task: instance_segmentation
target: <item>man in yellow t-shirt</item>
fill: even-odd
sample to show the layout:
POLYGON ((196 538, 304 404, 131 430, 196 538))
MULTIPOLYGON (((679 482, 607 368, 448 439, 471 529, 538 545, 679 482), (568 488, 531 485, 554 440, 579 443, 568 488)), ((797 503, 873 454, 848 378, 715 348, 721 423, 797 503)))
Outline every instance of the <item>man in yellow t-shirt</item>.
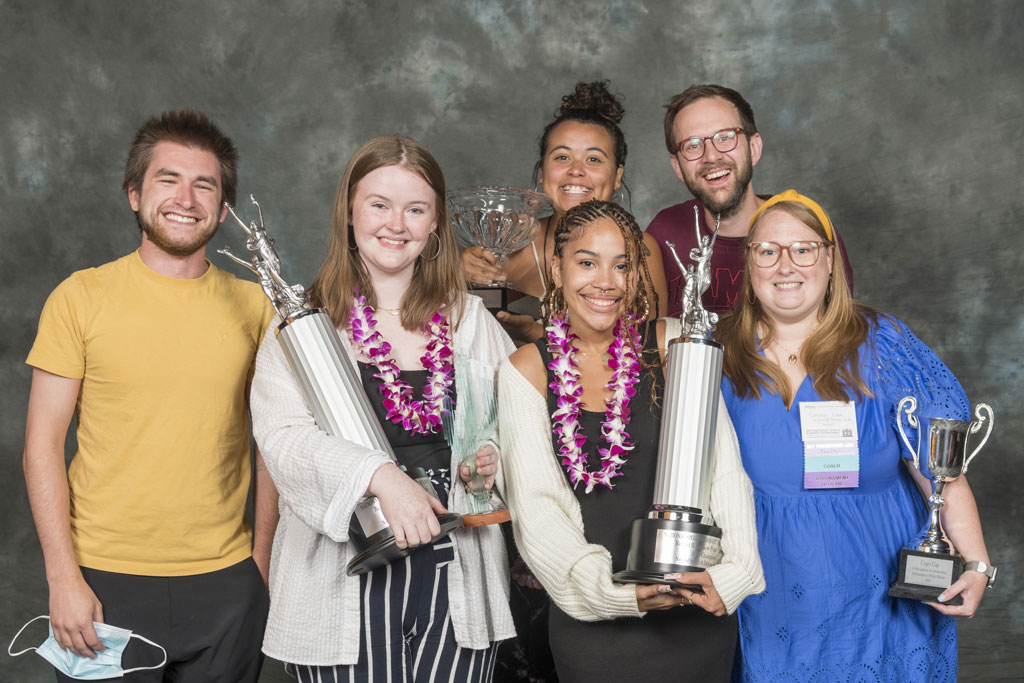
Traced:
MULTIPOLYGON (((123 186, 141 229, 141 248, 115 261, 74 273, 54 290, 43 309, 36 340, 26 362, 34 367, 28 414, 24 465, 29 498, 45 559, 51 626, 58 645, 89 658, 102 649, 93 621, 131 629, 168 650, 163 680, 257 681, 261 662, 260 648, 268 605, 265 581, 276 514, 276 493, 257 454, 255 542, 244 512, 251 467, 247 398, 256 352, 273 311, 259 287, 215 268, 205 257, 205 247, 226 215, 225 201, 234 203, 237 180, 237 154, 233 144, 201 111, 181 110, 152 117, 138 131, 128 157, 123 186), (78 450, 65 473, 64 445, 72 413, 78 414, 78 450)), ((121 662, 125 668, 156 663, 131 660, 131 649, 121 662)), ((153 656, 140 647, 139 658, 153 656)))

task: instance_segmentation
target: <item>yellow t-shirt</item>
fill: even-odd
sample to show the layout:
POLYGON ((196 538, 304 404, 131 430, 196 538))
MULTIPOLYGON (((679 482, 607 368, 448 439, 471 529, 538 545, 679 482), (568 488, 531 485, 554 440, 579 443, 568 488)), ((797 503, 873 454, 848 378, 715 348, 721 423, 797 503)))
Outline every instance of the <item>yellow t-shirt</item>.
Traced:
POLYGON ((250 556, 250 528, 243 515, 250 482, 250 461, 247 395, 257 349, 272 316, 270 303, 257 284, 243 281, 211 265, 200 279, 171 279, 148 269, 136 252, 103 266, 76 272, 56 288, 46 302, 28 364, 57 375, 82 380, 76 411, 78 418, 78 449, 69 468, 71 532, 80 565, 101 570, 153 576, 178 576, 210 572, 229 566, 250 556))

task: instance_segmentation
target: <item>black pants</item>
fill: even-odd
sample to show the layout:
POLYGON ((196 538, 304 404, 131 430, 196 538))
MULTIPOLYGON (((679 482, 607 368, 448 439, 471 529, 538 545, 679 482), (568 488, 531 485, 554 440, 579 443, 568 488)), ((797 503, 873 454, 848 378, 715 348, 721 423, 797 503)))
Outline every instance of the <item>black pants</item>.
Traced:
MULTIPOLYGON (((257 683, 262 662, 261 647, 269 605, 268 593, 254 561, 249 558, 228 568, 204 574, 176 577, 156 577, 125 574, 82 568, 84 578, 102 604, 104 623, 131 630, 167 649, 167 664, 161 669, 136 672, 116 680, 131 683, 257 683)), ((159 650, 132 638, 125 649, 121 664, 125 669, 158 664, 163 656, 159 650)), ((57 681, 70 683, 75 680, 57 672, 57 681)))

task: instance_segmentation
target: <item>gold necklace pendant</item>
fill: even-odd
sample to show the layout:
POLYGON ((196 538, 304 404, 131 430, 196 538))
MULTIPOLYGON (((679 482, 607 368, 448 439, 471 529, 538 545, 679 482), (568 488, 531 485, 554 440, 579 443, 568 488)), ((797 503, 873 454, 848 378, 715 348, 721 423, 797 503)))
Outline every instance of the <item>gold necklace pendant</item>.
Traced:
POLYGON ((788 362, 791 364, 796 364, 798 360, 798 357, 796 353, 790 353, 788 357, 788 362))

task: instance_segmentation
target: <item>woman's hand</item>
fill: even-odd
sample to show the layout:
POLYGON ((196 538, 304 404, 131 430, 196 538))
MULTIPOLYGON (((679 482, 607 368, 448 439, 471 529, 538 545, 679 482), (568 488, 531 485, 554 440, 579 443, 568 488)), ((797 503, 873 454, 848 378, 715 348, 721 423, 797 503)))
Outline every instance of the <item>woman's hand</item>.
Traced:
MULTIPOLYGON (((498 465, 499 457, 493 445, 487 444, 479 449, 476 453, 475 467, 476 473, 484 477, 484 490, 490 490, 493 486, 498 469, 498 465)), ((464 483, 469 484, 473 478, 473 473, 468 465, 462 464, 459 468, 459 474, 460 478, 464 483)))
POLYGON ((701 586, 703 593, 698 593, 687 588, 677 587, 676 590, 688 604, 695 605, 715 616, 724 616, 727 612, 725 605, 714 586, 711 576, 706 572, 686 572, 688 573, 666 574, 665 578, 684 584, 701 586))
POLYGON ((939 596, 941 602, 931 602, 927 603, 941 613, 949 616, 969 618, 973 617, 981 602, 987 586, 988 578, 985 574, 977 571, 964 571, 956 581, 939 596), (963 604, 958 606, 950 605, 941 603, 951 599, 959 594, 963 599, 963 604))
POLYGON ((507 276, 497 265, 497 258, 493 253, 481 247, 468 247, 462 250, 463 273, 468 285, 489 285, 496 281, 505 281, 507 276))
POLYGON ((665 610, 684 604, 683 599, 679 592, 680 589, 664 584, 657 585, 636 585, 636 591, 637 603, 639 611, 644 612, 655 610, 665 610))
POLYGON ((440 525, 436 515, 448 512, 443 504, 397 467, 391 464, 378 467, 371 479, 366 493, 377 497, 382 511, 394 535, 398 548, 414 547, 427 543, 440 532, 440 525))
POLYGON ((505 330, 514 341, 523 344, 529 344, 540 338, 545 333, 542 325, 529 316, 522 314, 517 314, 502 310, 497 313, 496 317, 505 330))

